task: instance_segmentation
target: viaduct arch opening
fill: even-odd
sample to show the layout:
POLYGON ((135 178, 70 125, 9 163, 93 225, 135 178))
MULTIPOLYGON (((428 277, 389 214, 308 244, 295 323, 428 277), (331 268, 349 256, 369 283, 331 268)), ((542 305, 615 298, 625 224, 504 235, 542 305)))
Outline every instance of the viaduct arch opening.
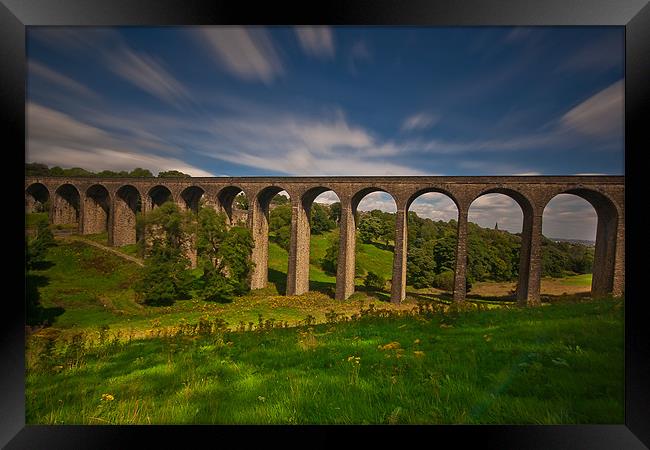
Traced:
POLYGON ((80 195, 78 190, 74 185, 66 183, 58 187, 55 192, 54 199, 54 203, 52 207, 52 223, 56 225, 74 225, 78 230, 80 225, 80 195))
POLYGON ((532 225, 533 213, 531 202, 522 194, 514 190, 497 188, 480 193, 470 204, 468 215, 466 285, 470 291, 474 288, 473 297, 495 297, 515 301, 525 302, 527 297, 530 269, 530 235, 528 231, 532 225), (483 292, 476 288, 476 283, 483 281, 507 282, 517 280, 513 291, 506 288, 490 292, 483 292), (512 239, 512 234, 519 236, 517 240, 512 239), (481 228, 492 228, 490 232, 481 228), (502 257, 497 255, 507 255, 502 257))
POLYGON ((340 198, 330 187, 318 186, 309 189, 302 194, 298 204, 292 208, 293 212, 291 219, 291 236, 287 290, 290 295, 299 295, 310 290, 316 290, 334 297, 336 289, 336 269, 338 254, 338 221, 336 211, 340 217, 340 198), (318 245, 315 253, 312 247, 312 240, 322 238, 315 235, 331 235, 327 246, 318 245), (317 280, 311 275, 310 261, 325 273, 319 275, 317 280), (333 283, 328 281, 329 276, 333 278, 333 283), (338 208, 334 207, 334 213, 331 208, 334 203, 338 208))
MULTIPOLYGON (((285 294, 287 285, 287 277, 280 271, 276 269, 269 270, 269 235, 270 205, 275 196, 286 191, 283 187, 277 186, 269 186, 261 190, 251 199, 249 199, 248 220, 252 235, 254 245, 251 257, 255 263, 251 276, 251 289, 258 289, 267 287, 269 279, 269 275, 280 294, 285 294)), ((289 274, 288 265, 285 273, 289 274)), ((277 238, 277 235, 271 238, 277 238)))
POLYGON ((407 230, 406 234, 407 244, 405 290, 413 289, 410 295, 428 297, 428 293, 438 293, 451 299, 454 287, 459 209, 453 197, 449 192, 433 189, 427 189, 418 192, 411 197, 407 203, 407 230))
POLYGON ((204 189, 198 186, 191 186, 186 188, 182 191, 180 195, 181 199, 181 205, 182 209, 191 211, 195 214, 197 214, 201 205, 201 201, 204 199, 205 191, 204 189))
POLYGON ((237 224, 244 225, 248 224, 248 214, 250 202, 246 194, 242 188, 238 186, 228 186, 221 189, 217 195, 218 210, 225 213, 227 217, 228 224, 232 226, 237 224))
POLYGON ((88 188, 85 193, 82 234, 94 234, 107 232, 109 228, 110 206, 110 196, 108 190, 102 185, 96 184, 88 188))
POLYGON ((380 300, 390 301, 390 295, 387 291, 388 285, 392 286, 395 261, 395 218, 394 214, 397 210, 395 199, 388 191, 378 187, 369 187, 356 192, 351 199, 351 216, 352 226, 354 231, 349 239, 341 239, 337 272, 337 279, 346 279, 352 286, 345 286, 353 294, 356 284, 363 285, 365 276, 371 271, 387 281, 382 290, 373 291, 380 300), (340 276, 342 268, 347 272, 345 277, 340 276), (346 258, 347 262, 341 265, 341 258, 346 258))
POLYGON ((25 209, 26 213, 34 213, 45 212, 49 214, 49 207, 50 193, 46 186, 41 183, 34 183, 29 185, 25 191, 25 209))
POLYGON ((598 191, 584 188, 576 188, 563 191, 556 195, 545 205, 544 212, 550 207, 552 212, 554 201, 570 198, 569 195, 583 199, 592 206, 596 216, 595 246, 593 256, 591 291, 591 297, 599 297, 609 294, 622 295, 624 289, 623 276, 624 269, 623 265, 624 257, 622 220, 614 203, 606 196, 598 191), (617 242, 621 243, 617 249, 617 242))
POLYGON ((158 185, 151 188, 148 193, 148 210, 152 210, 157 207, 168 201, 173 201, 173 197, 171 191, 166 187, 162 185, 158 185))

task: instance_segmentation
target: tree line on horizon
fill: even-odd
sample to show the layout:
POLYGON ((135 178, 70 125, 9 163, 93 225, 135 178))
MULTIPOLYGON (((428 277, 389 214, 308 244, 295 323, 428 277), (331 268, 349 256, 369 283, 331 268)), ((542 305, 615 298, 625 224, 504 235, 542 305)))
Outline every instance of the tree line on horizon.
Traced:
MULTIPOLYGON (((58 166, 50 167, 41 163, 25 163, 25 172, 26 176, 57 177, 96 177, 115 178, 126 177, 149 178, 157 177, 148 169, 136 168, 130 171, 118 171, 104 170, 95 173, 79 167, 67 168, 62 168, 58 166)), ((176 170, 160 171, 157 176, 159 178, 188 178, 192 176, 176 170)))

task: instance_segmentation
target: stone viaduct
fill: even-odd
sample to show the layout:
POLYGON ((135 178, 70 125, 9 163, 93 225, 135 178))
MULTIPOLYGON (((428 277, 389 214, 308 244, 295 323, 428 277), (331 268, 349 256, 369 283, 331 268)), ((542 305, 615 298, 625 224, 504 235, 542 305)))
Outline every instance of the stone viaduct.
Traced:
POLYGON ((476 198, 489 193, 502 193, 514 199, 523 211, 523 223, 517 298, 520 305, 537 305, 540 301, 542 219, 544 208, 554 196, 564 193, 574 194, 588 201, 594 208, 598 216, 592 287, 592 295, 622 295, 624 291, 625 222, 624 217, 624 176, 546 176, 384 177, 265 177, 165 178, 103 178, 25 177, 26 209, 30 210, 36 203, 50 201, 50 221, 55 224, 76 224, 81 233, 89 234, 107 231, 110 245, 120 246, 136 242, 136 212, 145 213, 169 200, 176 202, 181 208, 196 210, 202 197, 208 205, 226 213, 231 221, 233 217, 233 199, 242 191, 249 200, 248 223, 254 239, 253 259, 255 266, 250 282, 252 289, 266 287, 268 272, 268 217, 270 200, 284 190, 290 195, 292 209, 291 234, 288 268, 287 295, 299 295, 309 290, 310 208, 315 198, 323 192, 334 191, 341 201, 340 247, 336 280, 336 299, 347 299, 354 291, 355 243, 355 214, 360 201, 369 193, 382 191, 392 195, 397 207, 391 301, 400 302, 405 298, 407 243, 407 219, 409 206, 421 194, 435 192, 445 194, 457 205, 458 217, 454 301, 464 301, 467 254, 467 224, 469 207, 476 198))

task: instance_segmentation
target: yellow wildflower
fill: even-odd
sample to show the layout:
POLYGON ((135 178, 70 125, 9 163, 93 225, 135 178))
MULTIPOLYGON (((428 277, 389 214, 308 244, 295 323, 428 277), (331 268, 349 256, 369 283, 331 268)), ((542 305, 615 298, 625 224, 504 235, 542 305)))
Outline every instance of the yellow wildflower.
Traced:
POLYGON ((383 346, 379 346, 380 349, 382 350, 386 350, 397 349, 401 347, 401 344, 398 342, 392 342, 383 346))
POLYGON ((413 352, 416 357, 422 357, 426 354, 422 351, 415 351, 413 352))
POLYGON ((112 401, 114 400, 114 396, 110 394, 104 393, 101 398, 102 401, 112 401))

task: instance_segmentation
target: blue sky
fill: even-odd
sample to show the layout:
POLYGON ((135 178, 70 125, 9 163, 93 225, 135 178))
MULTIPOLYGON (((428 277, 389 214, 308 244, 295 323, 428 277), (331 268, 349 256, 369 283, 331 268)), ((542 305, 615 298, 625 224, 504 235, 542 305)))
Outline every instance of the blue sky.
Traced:
MULTIPOLYGON (((154 171, 176 169, 196 176, 317 175, 519 175, 624 174, 623 131, 624 27, 457 27, 178 27, 142 28, 27 27, 27 160, 65 167, 80 166, 90 170, 148 168, 154 171)), ((360 207, 390 209, 391 199, 377 193, 360 207)), ((586 227, 566 226, 557 232, 590 234, 586 227)), ((414 205, 426 204, 444 209, 440 201, 422 199, 414 205)), ((517 216, 512 208, 500 218, 504 224, 517 216)), ((576 212, 585 205, 579 200, 573 207, 576 212)))

